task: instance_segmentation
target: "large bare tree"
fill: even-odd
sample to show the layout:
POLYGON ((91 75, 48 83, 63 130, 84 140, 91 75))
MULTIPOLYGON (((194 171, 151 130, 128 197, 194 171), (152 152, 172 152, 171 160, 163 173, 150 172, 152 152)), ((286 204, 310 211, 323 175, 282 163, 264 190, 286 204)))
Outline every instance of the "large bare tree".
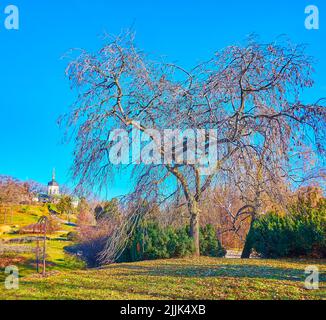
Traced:
MULTIPOLYGON (((74 132, 75 146, 73 173, 79 186, 88 188, 108 186, 117 169, 132 170, 131 183, 135 187, 128 199, 134 201, 145 200, 149 203, 176 203, 180 206, 186 206, 189 214, 191 235, 194 240, 196 256, 200 254, 199 239, 200 207, 206 191, 227 180, 239 181, 231 175, 251 173, 257 168, 260 180, 259 186, 263 188, 265 179, 274 180, 303 175, 301 171, 293 172, 305 161, 301 157, 321 159, 314 154, 323 153, 323 140, 325 136, 325 109, 321 100, 313 104, 306 104, 299 99, 303 89, 313 87, 312 72, 312 59, 306 55, 304 47, 279 40, 269 44, 260 43, 252 36, 244 46, 231 46, 218 52, 209 60, 188 71, 175 64, 166 63, 163 59, 152 59, 136 48, 132 33, 128 32, 116 37, 106 36, 104 46, 97 52, 78 51, 67 69, 67 74, 78 93, 74 106, 67 118, 67 126, 74 132), (175 130, 200 129, 193 140, 189 137, 173 143, 171 161, 157 162, 157 155, 145 164, 135 160, 129 165, 116 165, 109 160, 113 145, 111 133, 117 128, 129 130, 135 129, 148 136, 147 147, 149 143, 154 153, 158 153, 161 160, 167 158, 167 141, 163 144, 152 130, 156 129, 166 141, 165 129, 175 130), (218 146, 209 164, 210 170, 203 173, 206 163, 201 161, 210 150, 211 140, 218 146), (191 144, 203 147, 195 162, 188 160, 193 157, 189 152, 191 144), (218 135, 209 134, 213 128, 218 135), (179 162, 179 155, 183 155, 183 160, 179 162)), ((258 198, 249 205, 253 206, 259 203, 258 198)))

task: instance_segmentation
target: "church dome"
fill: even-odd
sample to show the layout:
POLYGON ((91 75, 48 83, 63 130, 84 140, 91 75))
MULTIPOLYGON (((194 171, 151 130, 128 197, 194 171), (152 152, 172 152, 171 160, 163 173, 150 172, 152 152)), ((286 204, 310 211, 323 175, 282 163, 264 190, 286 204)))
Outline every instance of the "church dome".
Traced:
POLYGON ((52 180, 48 183, 48 187, 59 187, 59 185, 56 180, 55 173, 55 169, 53 169, 52 178, 52 180))
POLYGON ((48 185, 49 186, 59 186, 59 184, 54 180, 53 180, 49 182, 48 185))

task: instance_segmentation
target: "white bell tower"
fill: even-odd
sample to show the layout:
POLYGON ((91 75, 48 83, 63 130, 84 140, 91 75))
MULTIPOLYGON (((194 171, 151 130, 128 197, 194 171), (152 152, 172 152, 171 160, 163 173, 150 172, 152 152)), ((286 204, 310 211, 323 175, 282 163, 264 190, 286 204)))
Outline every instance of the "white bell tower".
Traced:
POLYGON ((55 169, 53 169, 52 175, 52 179, 48 184, 48 195, 51 196, 55 196, 60 195, 60 191, 59 184, 56 182, 55 177, 55 169))

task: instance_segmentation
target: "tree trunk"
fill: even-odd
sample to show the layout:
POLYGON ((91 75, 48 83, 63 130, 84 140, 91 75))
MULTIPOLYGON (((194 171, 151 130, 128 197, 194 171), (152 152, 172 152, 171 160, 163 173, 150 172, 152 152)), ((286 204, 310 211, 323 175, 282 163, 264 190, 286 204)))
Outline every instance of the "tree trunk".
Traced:
POLYGON ((252 235, 253 225, 255 221, 255 217, 252 217, 252 221, 251 222, 249 231, 247 235, 244 247, 242 253, 241 258, 244 259, 249 259, 252 251, 252 235))
POLYGON ((200 232, 199 214, 198 203, 194 200, 190 201, 189 205, 190 219, 190 236, 193 238, 195 250, 194 256, 200 256, 200 240, 199 242, 200 232))

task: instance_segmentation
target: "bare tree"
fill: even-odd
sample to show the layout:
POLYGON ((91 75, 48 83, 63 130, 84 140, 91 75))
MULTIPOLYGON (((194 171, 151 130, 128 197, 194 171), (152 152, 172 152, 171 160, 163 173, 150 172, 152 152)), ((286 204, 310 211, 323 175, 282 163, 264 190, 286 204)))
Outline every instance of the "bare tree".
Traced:
POLYGON ((46 193, 47 191, 47 187, 45 185, 35 181, 31 180, 30 179, 27 183, 29 187, 29 191, 30 193, 35 195, 41 193, 46 193))
POLYGON ((9 176, 6 176, 0 175, 0 205, 1 203, 8 204, 18 204, 24 202, 30 202, 32 197, 31 191, 30 190, 30 186, 28 183, 20 181, 19 180, 9 176))
MULTIPOLYGON (((133 173, 132 180, 135 185, 134 191, 127 198, 132 201, 152 201, 156 203, 175 203, 179 198, 179 206, 186 206, 190 217, 190 233, 194 240, 196 255, 200 255, 199 238, 199 220, 201 203, 209 189, 226 181, 233 174, 251 172, 258 158, 261 173, 262 187, 268 171, 285 179, 293 175, 294 163, 307 163, 301 156, 311 159, 315 153, 323 152, 323 139, 325 135, 325 110, 321 100, 314 104, 305 104, 299 99, 302 90, 313 86, 311 58, 306 55, 304 47, 281 42, 261 45, 252 37, 245 46, 231 46, 219 52, 210 60, 188 71, 179 66, 161 61, 153 61, 134 46, 133 34, 127 33, 114 38, 106 37, 106 43, 100 51, 93 54, 82 50, 67 67, 67 74, 73 86, 79 90, 74 107, 67 117, 67 126, 73 130, 76 148, 73 169, 73 174, 80 187, 91 189, 95 186, 103 187, 108 185, 118 167, 109 160, 112 146, 112 129, 136 129, 146 134, 152 144, 152 151, 157 152, 161 160, 167 157, 166 145, 161 143, 151 129, 158 131, 163 138, 165 129, 205 129, 204 139, 197 134, 193 141, 188 137, 174 144, 172 157, 168 163, 164 161, 142 164, 135 161, 131 164, 133 173), (210 168, 215 169, 202 174, 204 165, 201 161, 195 162, 188 161, 192 155, 188 153, 190 143, 203 146, 199 161, 209 151, 211 139, 218 147, 210 168), (217 135, 208 134, 213 129, 217 130, 217 135), (177 161, 180 154, 184 156, 183 161, 177 161)), ((119 168, 128 167, 120 164, 119 168)))

